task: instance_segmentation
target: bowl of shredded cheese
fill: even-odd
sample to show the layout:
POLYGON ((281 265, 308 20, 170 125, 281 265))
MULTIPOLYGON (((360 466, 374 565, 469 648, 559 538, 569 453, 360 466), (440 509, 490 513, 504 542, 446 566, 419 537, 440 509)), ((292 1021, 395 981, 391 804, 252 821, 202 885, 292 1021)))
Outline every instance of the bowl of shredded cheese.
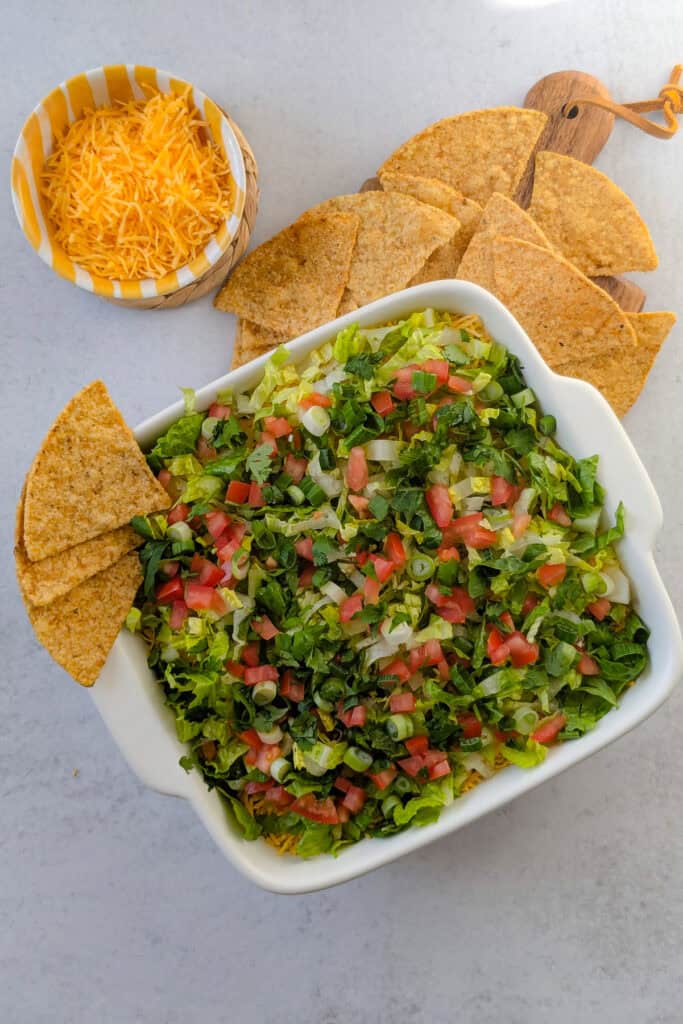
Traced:
POLYGON ((86 290, 120 304, 150 308, 180 305, 217 287, 246 249, 258 202, 257 167, 248 143, 229 115, 192 84, 155 68, 136 65, 109 65, 88 71, 66 80, 41 101, 25 122, 15 148, 12 164, 12 193, 16 214, 25 235, 42 259, 62 276, 86 290))

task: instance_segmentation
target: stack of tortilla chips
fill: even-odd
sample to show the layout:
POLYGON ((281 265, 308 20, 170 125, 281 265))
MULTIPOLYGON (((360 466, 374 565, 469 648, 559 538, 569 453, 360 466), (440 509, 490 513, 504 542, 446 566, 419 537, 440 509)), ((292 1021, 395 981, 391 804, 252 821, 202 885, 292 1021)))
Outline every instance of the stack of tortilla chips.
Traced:
POLYGON ((17 509, 15 544, 15 559, 18 582, 35 634, 52 656, 77 681, 87 687, 95 682, 133 601, 141 579, 140 563, 135 549, 141 540, 128 524, 133 516, 147 514, 169 507, 171 499, 149 469, 140 448, 103 384, 98 381, 84 388, 68 404, 54 422, 28 473, 17 509))
POLYGON ((655 269, 658 260, 647 228, 631 200, 605 175, 579 160, 546 151, 536 152, 533 194, 527 213, 513 200, 548 119, 545 114, 532 110, 504 107, 457 115, 435 123, 400 146, 377 171, 380 190, 328 199, 246 257, 216 297, 216 307, 241 317, 232 365, 239 365, 339 315, 412 284, 456 277, 478 283, 496 295, 516 316, 554 371, 587 380, 600 389, 620 416, 634 403, 676 316, 669 312, 626 314, 600 285, 600 278, 629 271, 655 269))

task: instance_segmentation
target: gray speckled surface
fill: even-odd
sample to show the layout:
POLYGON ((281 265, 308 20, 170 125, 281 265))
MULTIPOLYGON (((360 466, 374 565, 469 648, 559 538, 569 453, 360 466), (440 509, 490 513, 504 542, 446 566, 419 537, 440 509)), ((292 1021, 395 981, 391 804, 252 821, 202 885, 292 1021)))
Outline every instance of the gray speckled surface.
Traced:
MULTIPOLYGON (((263 202, 255 239, 261 240, 326 195, 353 190, 404 137, 439 116, 458 110, 521 101, 530 83, 552 70, 574 66, 598 74, 622 99, 655 95, 681 50, 683 13, 677 0, 662 0, 643 17, 641 2, 591 0, 526 7, 510 0, 484 3, 219 3, 47 3, 11 0, 4 8, 0 55, 5 80, 0 117, 0 154, 6 182, 0 196, 0 331, 2 531, 3 684, 0 688, 0 1020, 5 1024, 185 1024, 189 1021, 276 1021, 516 1024, 532 1022, 674 1024, 682 1019, 683 733, 683 692, 636 732, 565 775, 457 835, 355 883, 310 897, 278 898, 252 888, 222 859, 186 804, 145 791, 123 764, 86 694, 68 680, 34 641, 14 586, 10 541, 15 497, 34 451, 58 409, 83 382, 102 375, 131 423, 172 401, 178 384, 199 385, 226 370, 233 324, 204 301, 170 314, 134 313, 106 305, 61 281, 40 264, 15 225, 6 184, 11 150, 24 115, 49 88, 72 72, 103 62, 136 59, 177 71, 226 104, 247 133, 262 167, 263 202)), ((650 308, 682 308, 683 214, 683 136, 664 145, 619 125, 598 164, 633 195, 652 229, 662 267, 646 279, 650 308)), ((683 598, 681 327, 669 339, 642 398, 625 423, 662 497, 666 522, 658 560, 677 606, 683 598)))

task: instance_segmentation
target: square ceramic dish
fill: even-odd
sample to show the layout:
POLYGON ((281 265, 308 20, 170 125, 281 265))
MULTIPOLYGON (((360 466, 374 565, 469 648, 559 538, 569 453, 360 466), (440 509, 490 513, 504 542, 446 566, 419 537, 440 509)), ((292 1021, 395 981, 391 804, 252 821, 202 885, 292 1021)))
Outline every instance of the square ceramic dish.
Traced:
MULTIPOLYGON (((618 419, 602 396, 589 384, 553 374, 513 316, 489 293, 475 285, 458 281, 442 281, 417 286, 380 300, 294 340, 287 346, 297 362, 352 321, 371 326, 400 318, 414 310, 427 307, 481 316, 489 332, 521 359, 526 377, 545 410, 557 416, 559 442, 578 458, 600 454, 599 480, 607 489, 606 509, 612 517, 620 498, 627 508, 627 534, 619 546, 619 555, 633 583, 636 607, 651 629, 651 663, 636 685, 625 694, 618 708, 601 719, 593 732, 551 749, 544 764, 528 771, 512 765, 455 801, 434 825, 413 829, 386 839, 365 839, 334 858, 325 854, 307 861, 279 855, 263 841, 247 842, 239 836, 216 793, 209 791, 198 773, 187 774, 177 764, 185 749, 177 740, 171 712, 164 706, 162 691, 147 665, 144 641, 122 631, 92 692, 95 703, 126 759, 142 781, 159 791, 187 798, 226 857, 250 880, 267 889, 282 893, 302 893, 338 884, 376 868, 451 833, 535 787, 622 736, 653 713, 667 697, 683 670, 683 643, 675 614, 654 562, 653 545, 662 524, 662 509, 652 484, 618 419)), ((198 408, 207 408, 221 389, 250 387, 259 380, 265 356, 207 385, 197 393, 198 408)), ((135 434, 146 450, 183 412, 180 401, 143 423, 135 434)))

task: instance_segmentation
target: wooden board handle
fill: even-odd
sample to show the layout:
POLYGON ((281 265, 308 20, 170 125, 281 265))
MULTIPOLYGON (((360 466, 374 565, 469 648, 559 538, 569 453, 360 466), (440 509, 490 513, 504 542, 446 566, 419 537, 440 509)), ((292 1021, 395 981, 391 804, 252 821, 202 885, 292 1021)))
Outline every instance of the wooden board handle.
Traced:
MULTIPOLYGON (((543 111, 548 115, 549 121, 530 160, 515 197, 521 207, 528 207, 533 187, 535 151, 548 150, 573 157, 591 164, 609 139, 614 123, 614 115, 600 108, 572 105, 573 98, 597 96, 610 99, 609 91, 597 78, 578 71, 563 71, 550 74, 532 86, 525 99, 524 107, 543 111)), ((640 312, 645 302, 645 293, 638 285, 625 279, 613 277, 595 278, 596 283, 610 294, 626 312, 640 312)))

